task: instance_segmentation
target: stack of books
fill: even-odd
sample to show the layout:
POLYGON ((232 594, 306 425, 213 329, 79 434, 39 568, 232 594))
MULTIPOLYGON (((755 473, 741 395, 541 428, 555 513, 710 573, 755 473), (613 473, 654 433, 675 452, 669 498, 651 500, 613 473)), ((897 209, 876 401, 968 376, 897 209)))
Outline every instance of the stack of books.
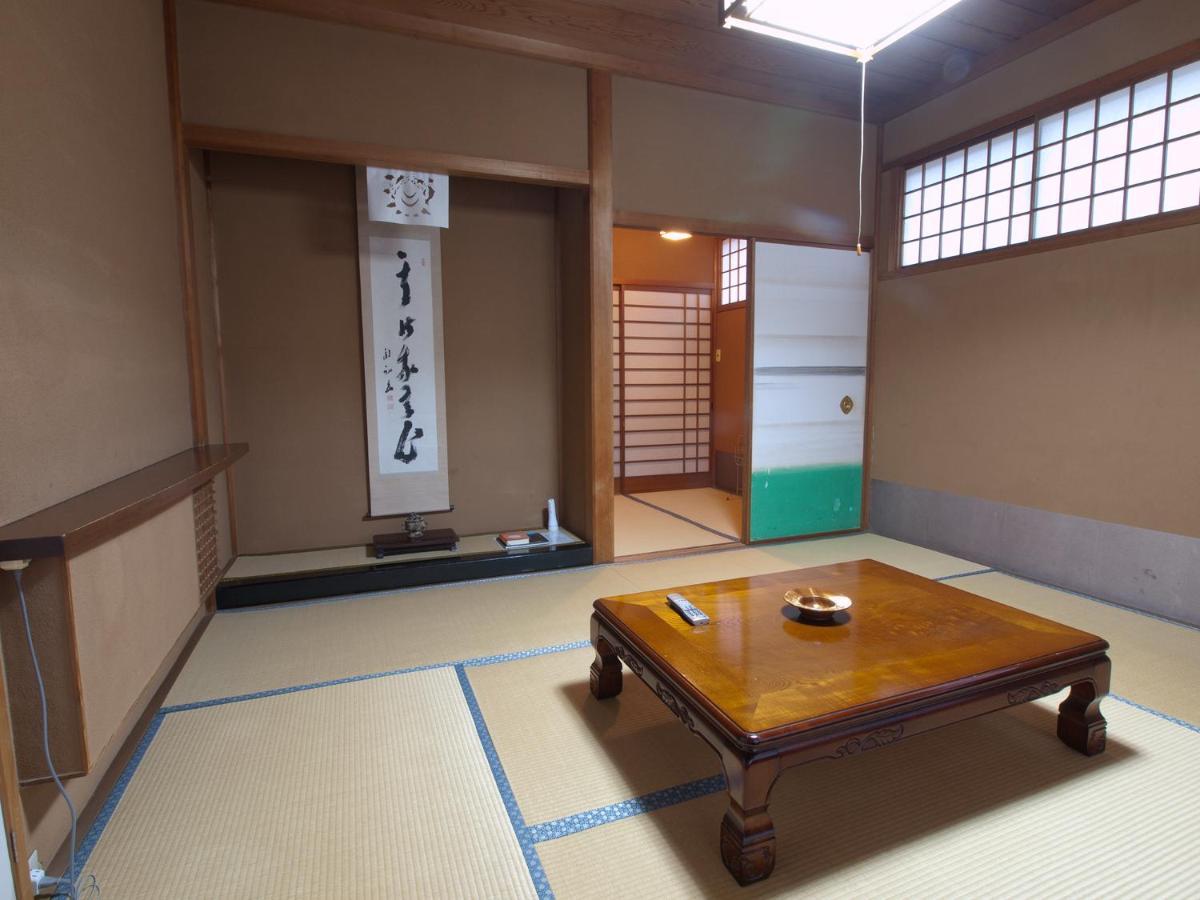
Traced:
POLYGON ((536 532, 521 531, 501 532, 497 537, 497 542, 506 549, 513 549, 527 547, 531 545, 548 543, 547 537, 536 532))

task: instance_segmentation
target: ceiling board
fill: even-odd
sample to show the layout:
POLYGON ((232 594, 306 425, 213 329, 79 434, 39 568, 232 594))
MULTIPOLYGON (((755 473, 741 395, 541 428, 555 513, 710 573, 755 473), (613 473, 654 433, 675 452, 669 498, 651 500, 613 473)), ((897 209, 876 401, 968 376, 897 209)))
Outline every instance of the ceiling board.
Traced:
MULTIPOLYGON (((762 36, 722 29, 718 22, 719 0, 405 0, 216 0, 237 5, 508 52, 852 118, 858 115, 859 70, 853 59, 762 36)), ((869 66, 867 112, 870 121, 882 122, 1119 8, 1135 0, 966 0, 880 53, 869 66)))

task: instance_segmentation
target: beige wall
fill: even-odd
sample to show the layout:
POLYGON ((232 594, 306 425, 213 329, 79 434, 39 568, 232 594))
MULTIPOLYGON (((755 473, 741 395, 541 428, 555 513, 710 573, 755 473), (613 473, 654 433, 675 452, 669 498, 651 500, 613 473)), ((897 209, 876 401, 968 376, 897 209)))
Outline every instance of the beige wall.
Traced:
MULTIPOLYGON (((212 160, 214 217, 232 437, 254 447, 237 472, 237 521, 240 552, 259 553, 366 542, 372 534, 400 528, 399 519, 363 522, 367 507, 354 172, 349 167, 214 154, 212 160)), ((429 517, 433 526, 450 526, 465 534, 539 525, 545 498, 555 495, 558 478, 555 223, 553 190, 455 178, 450 185, 451 225, 442 238, 449 466, 453 514, 429 517)))
POLYGON ((185 121, 220 126, 568 166, 586 167, 586 85, 582 69, 378 32, 196 0, 181 0, 178 7, 185 121))
POLYGON ((1200 488, 1195 477, 1195 449, 1200 443, 1200 365, 1197 361, 1200 309, 1196 292, 1200 279, 1200 225, 881 282, 877 295, 873 414, 873 478, 1107 521, 1200 537, 1200 488))
POLYGON ((1200 34, 1200 3, 1190 0, 1141 0, 981 77, 886 124, 884 160, 892 160, 918 151, 934 143, 1191 40, 1200 34))
POLYGON ((655 231, 621 228, 615 228, 613 236, 613 281, 627 283, 712 283, 720 240, 706 235, 696 235, 685 241, 667 241, 655 231))
MULTIPOLYGON (((968 265, 930 274, 904 275, 876 283, 872 478, 1150 529, 1200 537, 1200 491, 1194 476, 1194 448, 1200 439, 1200 372, 1196 352, 1200 321, 1197 287, 1200 282, 1200 225, 968 265)), ((1200 31, 1200 5, 1144 0, 888 124, 885 135, 889 156, 905 153, 1169 48, 1200 31)), ((893 220, 896 174, 884 175, 882 221, 893 220)), ((894 254, 890 235, 884 235, 880 252, 894 254)))
POLYGON ((4 395, 4 422, 0 439, 0 524, 11 521, 189 447, 191 439, 160 2, 126 2, 101 4, 7 3, 0 6, 0 317, 0 381, 4 395))
MULTIPOLYGON (((662 214, 666 226, 671 216, 784 228, 812 241, 852 242, 856 227, 859 125, 851 120, 629 78, 614 78, 614 204, 617 211, 662 214)), ((869 235, 873 214, 876 130, 870 125, 866 131, 864 229, 869 235)))

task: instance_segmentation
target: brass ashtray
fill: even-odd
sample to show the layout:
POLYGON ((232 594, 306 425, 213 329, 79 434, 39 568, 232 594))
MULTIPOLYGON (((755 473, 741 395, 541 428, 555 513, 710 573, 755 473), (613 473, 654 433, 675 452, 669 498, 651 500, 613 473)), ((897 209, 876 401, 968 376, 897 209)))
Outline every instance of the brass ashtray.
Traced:
POLYGON ((802 618, 817 622, 827 622, 833 619, 836 613, 849 609, 852 605, 852 600, 848 596, 822 593, 806 587, 803 591, 790 590, 784 594, 784 601, 797 609, 802 618))

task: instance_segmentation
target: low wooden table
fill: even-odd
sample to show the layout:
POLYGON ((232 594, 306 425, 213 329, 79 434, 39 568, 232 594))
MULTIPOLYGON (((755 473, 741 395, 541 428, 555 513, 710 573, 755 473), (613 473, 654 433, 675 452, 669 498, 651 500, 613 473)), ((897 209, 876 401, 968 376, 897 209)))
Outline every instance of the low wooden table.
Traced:
POLYGON ((710 616, 712 623, 692 628, 667 604, 665 589, 596 600, 590 634, 597 655, 591 669, 591 691, 599 700, 616 696, 622 688, 622 661, 654 691, 667 707, 721 756, 730 802, 721 824, 720 849, 725 866, 743 886, 768 877, 775 862, 775 838, 767 807, 771 787, 782 770, 817 759, 850 757, 943 726, 1072 688, 1059 709, 1057 734, 1066 745, 1089 756, 1104 750, 1106 723, 1098 708, 1109 687, 1108 643, 1098 637, 869 559, 814 568, 674 588, 710 616), (786 589, 811 587, 853 598, 853 607, 828 625, 807 623, 782 598, 786 589))

